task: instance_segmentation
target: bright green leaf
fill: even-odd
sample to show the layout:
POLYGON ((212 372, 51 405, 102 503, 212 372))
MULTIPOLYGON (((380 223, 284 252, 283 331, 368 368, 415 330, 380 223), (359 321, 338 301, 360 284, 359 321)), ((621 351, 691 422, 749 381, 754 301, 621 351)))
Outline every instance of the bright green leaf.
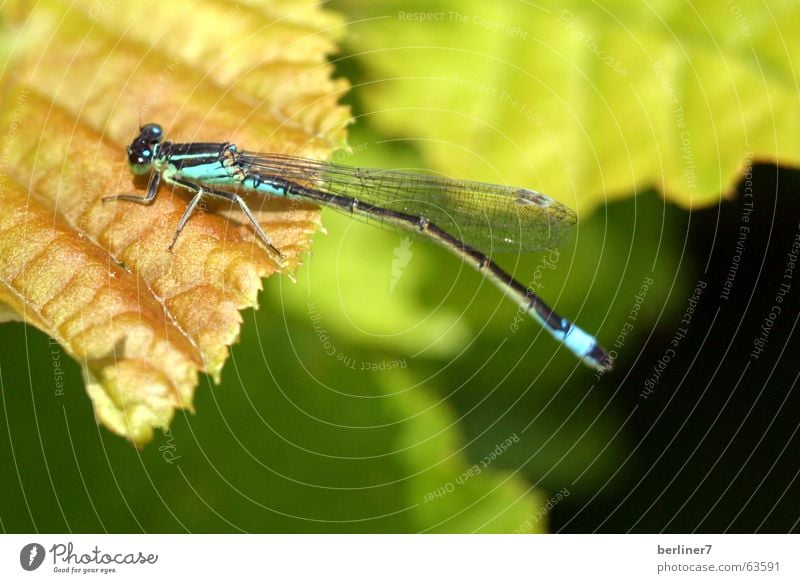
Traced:
POLYGON ((348 41, 371 82, 357 90, 365 109, 385 135, 413 138, 431 167, 450 175, 534 187, 582 210, 652 188, 662 191, 669 200, 690 208, 718 203, 722 194, 731 194, 745 166, 755 160, 800 165, 800 109, 792 60, 800 51, 800 13, 795 2, 782 1, 756 7, 719 0, 697 4, 609 2, 599 5, 574 1, 541 3, 460 1, 448 0, 378 3, 351 0, 341 5, 357 23, 348 41))

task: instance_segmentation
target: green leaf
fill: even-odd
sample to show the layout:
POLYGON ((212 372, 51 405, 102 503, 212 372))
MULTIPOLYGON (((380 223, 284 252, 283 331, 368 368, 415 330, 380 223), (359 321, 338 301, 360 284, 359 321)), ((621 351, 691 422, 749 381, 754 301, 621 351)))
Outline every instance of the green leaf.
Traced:
POLYGON ((448 175, 535 187, 582 211, 653 187, 681 206, 696 207, 717 203, 722 194, 730 195, 745 166, 755 160, 800 165, 800 102, 797 98, 793 57, 800 53, 800 12, 794 2, 783 1, 757 7, 719 0, 681 7, 672 2, 589 4, 575 1, 542 3, 438 0, 384 3, 349 1, 341 5, 355 22, 349 44, 369 82, 357 91, 371 120, 385 135, 413 138, 429 166, 448 175))

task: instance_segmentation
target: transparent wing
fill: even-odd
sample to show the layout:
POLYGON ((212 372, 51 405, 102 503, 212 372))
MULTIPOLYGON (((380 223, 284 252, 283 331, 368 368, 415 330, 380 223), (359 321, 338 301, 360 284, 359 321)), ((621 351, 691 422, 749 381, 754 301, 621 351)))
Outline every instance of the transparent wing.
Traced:
POLYGON ((528 252, 557 247, 567 239, 576 220, 574 211, 548 196, 531 190, 472 181, 451 179, 410 172, 353 167, 289 156, 266 154, 245 151, 239 154, 245 172, 255 172, 263 176, 274 176, 328 193, 345 197, 425 219, 477 249, 499 252, 505 251, 528 252))

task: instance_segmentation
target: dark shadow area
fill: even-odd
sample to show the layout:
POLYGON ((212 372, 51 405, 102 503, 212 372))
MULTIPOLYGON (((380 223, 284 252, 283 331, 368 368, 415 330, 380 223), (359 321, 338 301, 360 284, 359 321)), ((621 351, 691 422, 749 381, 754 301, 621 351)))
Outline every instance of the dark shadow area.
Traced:
POLYGON ((753 167, 751 181, 742 180, 735 199, 716 207, 691 213, 687 253, 695 257, 697 267, 693 287, 705 281, 685 335, 681 339, 681 322, 666 321, 648 342, 620 392, 633 414, 629 428, 633 436, 635 475, 630 472, 592 499, 568 497, 550 515, 553 532, 797 532, 800 509, 798 413, 800 406, 797 323, 800 306, 800 257, 795 254, 800 248, 800 214, 796 193, 800 187, 800 172, 763 165, 753 167))

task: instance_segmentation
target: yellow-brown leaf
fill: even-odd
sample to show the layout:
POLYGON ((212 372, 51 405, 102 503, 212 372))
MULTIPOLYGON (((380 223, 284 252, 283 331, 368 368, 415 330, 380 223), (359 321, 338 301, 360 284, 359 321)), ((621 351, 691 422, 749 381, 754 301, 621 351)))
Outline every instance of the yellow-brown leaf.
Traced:
MULTIPOLYGON (((16 42, 4 79, 0 131, 6 136, 0 229, 0 316, 9 317, 9 310, 53 337, 83 366, 88 390, 100 423, 140 445, 149 441, 153 428, 169 424, 176 407, 190 407, 199 371, 218 379, 230 346, 239 336, 242 309, 255 306, 262 279, 279 269, 242 218, 215 205, 191 218, 172 253, 167 249, 189 195, 164 188, 150 207, 124 202, 102 203, 102 197, 123 193, 143 195, 147 179, 134 179, 125 164, 125 149, 141 121, 162 123, 174 141, 231 141, 253 149, 322 158, 344 141, 348 110, 336 104, 347 83, 332 80, 324 57, 332 50, 336 19, 306 4, 280 4, 293 17, 280 18, 275 7, 224 8, 215 2, 151 5, 162 14, 141 13, 137 4, 80 2, 72 7, 53 0, 43 0, 30 9, 20 3, 7 7, 16 42), (224 66, 229 56, 237 68, 224 66), (243 39, 226 44, 221 39, 243 39)), ((316 207, 272 199, 254 210, 257 218, 287 258, 284 271, 296 270, 320 222, 316 207)))

